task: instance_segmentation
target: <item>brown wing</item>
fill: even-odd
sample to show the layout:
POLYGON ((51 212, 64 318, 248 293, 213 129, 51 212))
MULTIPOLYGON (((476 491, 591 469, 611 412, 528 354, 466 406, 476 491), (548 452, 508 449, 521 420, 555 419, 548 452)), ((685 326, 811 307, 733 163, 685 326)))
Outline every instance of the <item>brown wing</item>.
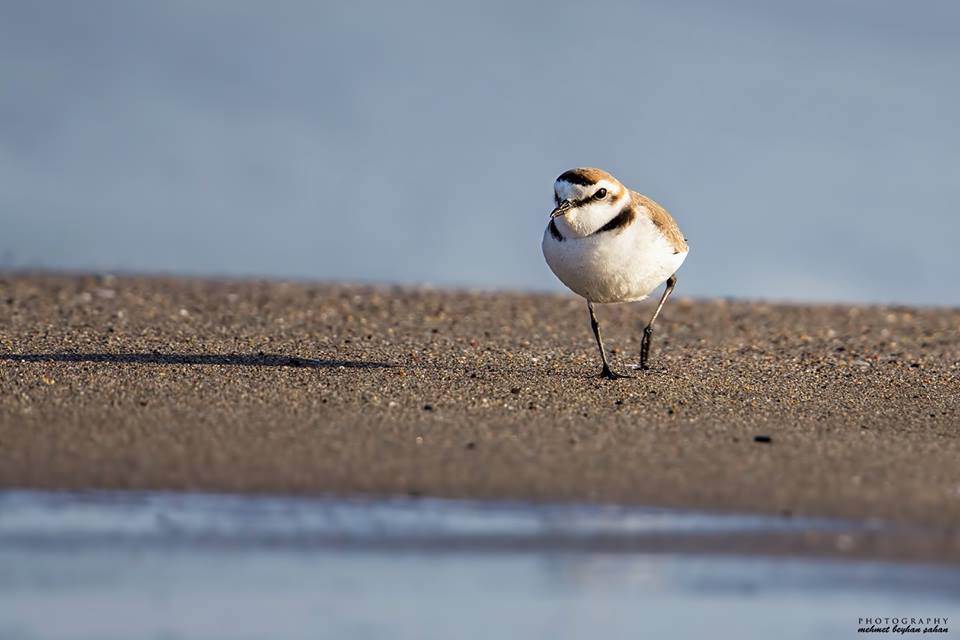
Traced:
POLYGON ((667 238, 674 248, 676 253, 686 252, 689 249, 683 234, 670 214, 660 205, 651 199, 635 191, 631 191, 632 201, 635 208, 640 206, 644 207, 649 214, 651 220, 667 238))

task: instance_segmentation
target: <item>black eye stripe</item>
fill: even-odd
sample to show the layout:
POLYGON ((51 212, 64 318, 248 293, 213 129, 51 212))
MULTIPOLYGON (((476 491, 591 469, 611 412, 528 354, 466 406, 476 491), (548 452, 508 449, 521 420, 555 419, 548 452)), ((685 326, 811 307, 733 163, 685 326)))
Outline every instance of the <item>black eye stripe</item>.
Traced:
POLYGON ((571 209, 580 207, 591 202, 595 202, 597 199, 594 194, 575 200, 571 200, 571 209))
POLYGON ((592 196, 588 196, 588 197, 572 201, 571 204, 571 208, 576 208, 588 203, 592 200, 592 196))

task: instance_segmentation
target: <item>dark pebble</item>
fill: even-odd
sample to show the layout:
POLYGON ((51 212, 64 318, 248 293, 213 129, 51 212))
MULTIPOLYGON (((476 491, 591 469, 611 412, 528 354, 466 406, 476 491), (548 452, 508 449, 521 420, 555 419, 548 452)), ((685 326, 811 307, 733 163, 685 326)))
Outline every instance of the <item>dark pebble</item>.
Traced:
POLYGON ((755 435, 753 441, 759 443, 772 443, 772 438, 767 435, 755 435))

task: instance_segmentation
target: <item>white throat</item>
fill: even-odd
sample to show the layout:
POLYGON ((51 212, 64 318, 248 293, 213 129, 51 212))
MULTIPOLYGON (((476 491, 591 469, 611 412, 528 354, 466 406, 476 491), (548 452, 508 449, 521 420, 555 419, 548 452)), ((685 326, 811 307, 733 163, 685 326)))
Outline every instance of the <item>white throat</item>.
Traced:
POLYGON ((565 214, 556 218, 555 223, 562 234, 566 237, 584 237, 594 233, 617 216, 629 201, 626 197, 622 196, 616 199, 607 199, 602 201, 590 202, 570 210, 565 214))

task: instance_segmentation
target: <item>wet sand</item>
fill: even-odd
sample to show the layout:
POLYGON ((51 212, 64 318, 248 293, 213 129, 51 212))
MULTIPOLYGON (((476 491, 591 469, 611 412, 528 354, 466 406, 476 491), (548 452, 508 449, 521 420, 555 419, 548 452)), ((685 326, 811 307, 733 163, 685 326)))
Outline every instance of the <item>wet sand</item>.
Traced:
MULTIPOLYGON (((614 383, 597 378, 598 362, 584 303, 572 296, 487 293, 251 281, 0 274, 0 487, 109 488, 344 494, 366 493, 530 500, 568 500, 882 520, 927 528, 944 557, 960 557, 960 310, 849 306, 806 306, 676 298, 668 304, 654 335, 653 370, 614 383)), ((598 312, 618 369, 637 361, 642 327, 652 308, 647 303, 601 307, 598 312)))

